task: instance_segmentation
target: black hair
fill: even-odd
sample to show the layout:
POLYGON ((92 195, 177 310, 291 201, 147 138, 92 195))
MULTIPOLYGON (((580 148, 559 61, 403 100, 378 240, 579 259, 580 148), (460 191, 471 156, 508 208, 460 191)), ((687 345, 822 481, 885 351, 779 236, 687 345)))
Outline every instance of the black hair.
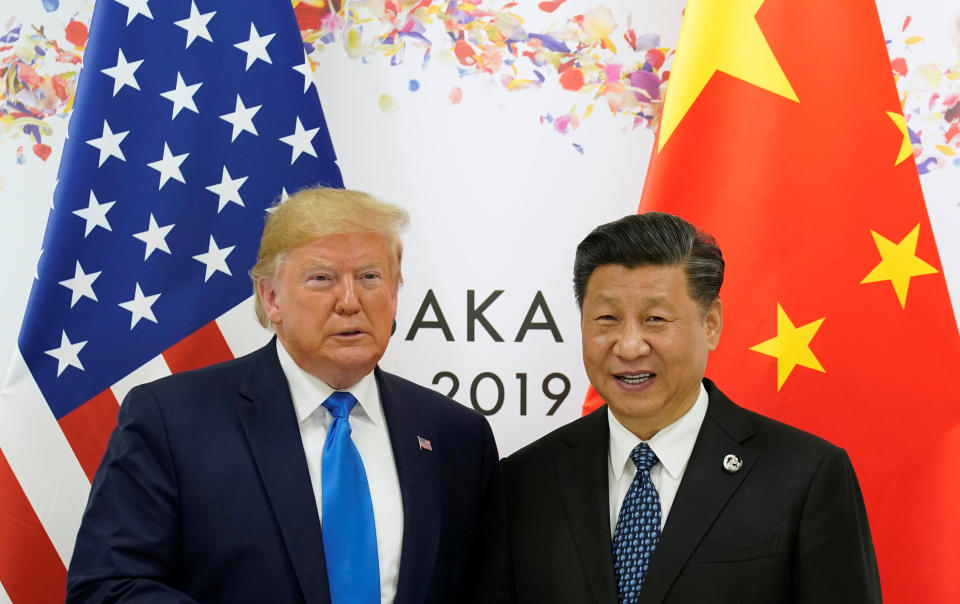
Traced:
POLYGON ((596 228, 577 246, 574 267, 574 290, 578 307, 582 308, 588 282, 596 267, 611 264, 633 268, 646 265, 682 266, 686 274, 689 293, 705 313, 718 296, 724 275, 724 262, 721 251, 712 235, 701 230, 678 216, 661 212, 649 212, 641 214, 629 215, 596 228))

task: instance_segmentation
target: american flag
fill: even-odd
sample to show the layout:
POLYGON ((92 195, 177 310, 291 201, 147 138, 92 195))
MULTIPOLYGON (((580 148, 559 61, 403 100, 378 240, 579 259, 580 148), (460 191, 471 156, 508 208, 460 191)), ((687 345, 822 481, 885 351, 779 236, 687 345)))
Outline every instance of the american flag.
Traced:
POLYGON ((0 596, 17 604, 64 600, 65 574, 90 485, 125 393, 136 383, 242 354, 266 339, 266 332, 253 333, 248 271, 254 261, 267 206, 289 192, 310 185, 343 186, 305 49, 289 2, 248 0, 100 0, 95 6, 77 94, 37 272, 13 360, 0 396, 0 596))

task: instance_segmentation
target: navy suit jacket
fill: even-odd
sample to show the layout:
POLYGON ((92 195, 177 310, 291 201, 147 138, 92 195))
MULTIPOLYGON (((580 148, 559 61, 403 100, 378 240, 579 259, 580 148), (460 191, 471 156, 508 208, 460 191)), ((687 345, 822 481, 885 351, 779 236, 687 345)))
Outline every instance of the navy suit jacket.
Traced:
MULTIPOLYGON (((817 437, 736 406, 707 379, 708 409, 636 604, 878 604, 881 600, 877 566, 861 493, 852 466, 843 450, 817 437), (723 461, 727 453, 741 457, 742 467, 732 474, 724 470, 723 461)), ((507 520, 498 540, 501 554, 488 562, 485 601, 530 604, 616 604, 617 590, 612 560, 608 484, 609 427, 606 406, 561 428, 503 460, 507 520)))
MULTIPOLYGON (((120 409, 118 421, 94 480, 68 574, 68 602, 175 602, 326 603, 330 601, 319 518, 291 396, 273 342, 249 355, 204 369, 175 375, 132 389, 120 409)), ((375 374, 393 449, 402 497, 404 525, 396 604, 445 603, 462 601, 474 586, 480 534, 490 485, 497 471, 498 458, 492 433, 484 417, 431 390, 377 369, 375 374), (418 436, 430 440, 432 451, 419 447, 418 436)))

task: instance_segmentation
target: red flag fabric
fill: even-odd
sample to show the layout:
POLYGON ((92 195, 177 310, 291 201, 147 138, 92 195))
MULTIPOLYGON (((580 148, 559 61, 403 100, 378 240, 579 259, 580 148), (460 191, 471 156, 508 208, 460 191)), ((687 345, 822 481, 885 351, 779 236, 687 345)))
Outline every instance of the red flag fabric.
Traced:
POLYGON ((732 399, 748 407, 817 434, 847 449, 862 484, 878 557, 885 602, 960 602, 960 525, 960 400, 954 380, 960 375, 960 341, 874 1, 867 0, 689 0, 686 9, 659 130, 639 209, 675 212, 716 236, 728 265, 722 295, 725 324, 719 347, 711 356, 707 372, 732 399))

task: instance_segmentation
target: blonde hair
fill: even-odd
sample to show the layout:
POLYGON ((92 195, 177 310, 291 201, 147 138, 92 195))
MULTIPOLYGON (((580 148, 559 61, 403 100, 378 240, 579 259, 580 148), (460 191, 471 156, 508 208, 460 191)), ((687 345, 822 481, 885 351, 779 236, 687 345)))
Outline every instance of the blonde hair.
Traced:
POLYGON ((403 248, 398 234, 409 221, 408 213, 402 208, 382 202, 361 191, 317 187, 301 190, 282 202, 275 203, 267 218, 261 239, 256 263, 250 272, 254 290, 256 315, 259 322, 268 329, 271 325, 261 301, 257 285, 262 279, 273 279, 284 262, 286 253, 321 237, 337 234, 375 232, 385 236, 395 253, 397 275, 400 280, 400 263, 403 248))

